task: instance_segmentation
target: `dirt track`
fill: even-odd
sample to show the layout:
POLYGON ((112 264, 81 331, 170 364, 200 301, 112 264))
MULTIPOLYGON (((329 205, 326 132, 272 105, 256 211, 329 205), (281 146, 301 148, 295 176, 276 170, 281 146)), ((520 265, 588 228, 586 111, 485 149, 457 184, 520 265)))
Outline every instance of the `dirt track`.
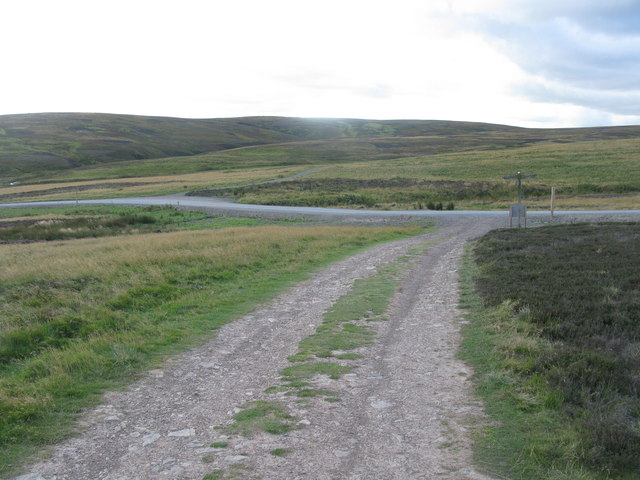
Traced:
POLYGON ((221 329, 217 337, 206 345, 179 356, 124 391, 106 394, 103 404, 83 417, 79 436, 56 447, 51 458, 31 467, 23 479, 111 479, 198 479, 220 468, 228 478, 299 479, 485 479, 472 467, 468 427, 482 412, 470 389, 468 368, 456 358, 459 322, 457 306, 457 270, 464 242, 487 231, 491 226, 486 220, 452 224, 431 235, 381 245, 332 265, 251 314, 221 329), (313 398, 307 403, 296 403, 295 398, 263 393, 265 388, 280 384, 279 371, 290 364, 286 357, 295 353, 300 340, 314 332, 327 308, 348 291, 354 280, 374 274, 378 266, 391 262, 427 240, 432 245, 425 254, 411 255, 412 268, 392 301, 388 322, 377 322, 378 335, 374 344, 359 350, 363 356, 354 372, 334 381, 322 376, 313 381, 317 387, 337 390, 342 401, 336 404, 313 398), (260 434, 252 438, 222 434, 213 427, 227 425, 238 406, 249 400, 277 398, 285 402, 302 427, 283 435, 260 434), (290 454, 281 457, 270 454, 274 448, 290 449, 290 454), (226 449, 209 447, 216 441, 228 441, 226 449))

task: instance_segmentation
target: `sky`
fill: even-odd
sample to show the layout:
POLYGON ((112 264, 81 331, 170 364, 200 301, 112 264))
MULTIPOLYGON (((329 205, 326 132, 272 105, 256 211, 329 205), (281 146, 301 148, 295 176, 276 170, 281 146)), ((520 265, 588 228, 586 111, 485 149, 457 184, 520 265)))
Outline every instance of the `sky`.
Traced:
POLYGON ((431 119, 487 122, 527 127, 572 127, 640 124, 640 0, 146 0, 21 0, 4 2, 0 19, 0 114, 47 112, 95 112, 199 118, 212 118, 263 115, 311 117, 387 119, 431 119))

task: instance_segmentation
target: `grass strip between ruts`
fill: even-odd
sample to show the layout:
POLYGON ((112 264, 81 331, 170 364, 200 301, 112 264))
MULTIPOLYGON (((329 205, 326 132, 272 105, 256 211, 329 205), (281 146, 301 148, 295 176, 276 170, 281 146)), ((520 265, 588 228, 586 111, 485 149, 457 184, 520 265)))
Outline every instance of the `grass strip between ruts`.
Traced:
POLYGON ((275 395, 271 400, 258 402, 252 401, 240 406, 242 410, 234 416, 234 422, 225 428, 227 432, 251 435, 259 431, 276 434, 289 432, 293 416, 286 416, 281 395, 295 396, 301 401, 313 398, 320 398, 330 403, 342 401, 336 391, 323 388, 310 388, 318 376, 325 376, 332 380, 337 380, 358 366, 352 361, 360 359, 361 355, 352 351, 365 347, 373 342, 376 334, 371 322, 386 321, 385 313, 402 277, 403 268, 411 254, 418 254, 424 251, 426 244, 413 250, 406 255, 386 265, 379 267, 377 273, 369 277, 356 279, 350 290, 339 298, 324 315, 322 323, 317 327, 316 332, 300 341, 298 352, 287 359, 294 364, 281 370, 282 385, 268 387, 264 393, 275 395), (273 422, 278 424, 279 428, 274 428, 273 422), (269 408, 255 408, 261 407, 268 404, 269 408), (276 410, 280 415, 273 415, 276 410))

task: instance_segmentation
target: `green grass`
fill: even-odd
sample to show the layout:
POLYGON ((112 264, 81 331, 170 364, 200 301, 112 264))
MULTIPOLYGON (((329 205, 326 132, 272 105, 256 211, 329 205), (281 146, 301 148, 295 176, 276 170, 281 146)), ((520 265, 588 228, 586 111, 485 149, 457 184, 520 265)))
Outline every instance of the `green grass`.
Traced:
POLYGON ((233 416, 234 422, 225 428, 226 432, 246 436, 250 436, 258 432, 263 432, 275 435, 283 434, 288 432, 295 428, 295 424, 296 418, 286 413, 286 407, 278 402, 260 400, 243 405, 242 410, 233 416))
POLYGON ((224 471, 220 469, 217 469, 207 474, 202 477, 202 480, 220 480, 224 478, 224 471))
POLYGON ((351 290, 339 299, 327 312, 324 316, 322 324, 318 327, 315 333, 302 340, 299 345, 299 352, 288 359, 293 362, 305 361, 317 358, 328 358, 332 357, 344 360, 353 360, 359 358, 358 354, 343 351, 353 350, 371 343, 374 337, 374 332, 371 326, 354 323, 360 321, 373 321, 380 318, 387 308, 389 301, 397 286, 394 277, 397 272, 397 266, 393 265, 381 269, 378 274, 368 278, 356 280, 351 290))
POLYGON ((323 389, 301 389, 294 393, 300 398, 311 398, 320 396, 324 397, 335 398, 336 396, 336 392, 331 390, 323 389))
MULTIPOLYGON (((15 471, 26 456, 64 438, 71 432, 74 418, 84 408, 98 401, 99 393, 134 379, 137 373, 158 363, 164 356, 208 337, 221 325, 248 311, 286 286, 304 277, 311 270, 372 243, 417 233, 418 229, 378 228, 258 226, 154 233, 0 246, 0 373, 0 475, 15 471)), ((197 223, 207 220, 190 218, 197 223)), ((188 220, 183 227, 191 228, 188 220)))
POLYGON ((284 368, 281 372, 283 378, 287 381, 297 381, 305 379, 311 379, 317 375, 325 375, 332 379, 339 379, 342 375, 350 372, 354 368, 350 366, 344 366, 336 363, 326 362, 311 362, 307 363, 303 363, 284 368))
POLYGON ((557 226, 526 230, 502 230, 492 232, 479 241, 475 251, 478 267, 466 262, 462 306, 471 310, 470 325, 465 328, 462 356, 474 366, 479 393, 484 397, 486 409, 493 421, 479 437, 479 461, 491 470, 515 479, 635 479, 639 478, 640 417, 638 391, 634 384, 640 365, 640 357, 635 354, 640 337, 637 319, 640 308, 640 228, 637 223, 557 226), (472 278, 476 281, 478 293, 473 291, 472 278))
MULTIPOLYGON (((323 375, 335 380, 352 371, 355 365, 344 363, 362 358, 361 354, 347 351, 362 348, 373 342, 376 333, 367 322, 387 320, 383 316, 397 287, 400 277, 401 266, 405 264, 408 257, 404 257, 394 262, 384 266, 373 276, 355 281, 352 288, 337 300, 334 304, 324 315, 322 323, 317 327, 316 332, 300 341, 298 352, 287 359, 294 364, 281 370, 283 385, 268 387, 264 393, 279 393, 284 392, 288 395, 295 395, 301 399, 321 397, 328 402, 341 402, 337 393, 331 390, 310 388, 316 375, 323 375)), ((415 249, 409 255, 424 251, 426 247, 422 246, 415 249)))
POLYGON ((581 141, 565 143, 544 143, 512 149, 494 149, 433 155, 421 155, 391 160, 336 165, 333 169, 324 169, 310 175, 309 179, 339 179, 376 180, 409 179, 413 178, 445 181, 498 182, 512 185, 514 181, 503 181, 502 177, 520 170, 526 173, 534 173, 536 177, 525 182, 525 186, 539 184, 554 185, 561 188, 572 187, 571 193, 598 193, 597 186, 616 188, 629 184, 637 189, 640 171, 635 159, 640 151, 640 141, 636 138, 593 141, 581 141))
POLYGON ((287 456, 288 454, 292 453, 292 449, 281 448, 277 448, 270 451, 270 454, 274 456, 281 457, 287 456))
MULTIPOLYGON (((325 402, 336 403, 342 401, 336 391, 322 388, 313 388, 312 383, 318 375, 323 375, 333 380, 337 380, 354 369, 356 365, 343 363, 359 359, 361 355, 354 353, 344 353, 345 350, 352 350, 366 346, 373 341, 375 333, 371 326, 367 325, 366 321, 381 320, 398 283, 400 267, 407 259, 403 258, 379 269, 378 273, 370 277, 356 280, 352 288, 337 300, 334 304, 324 315, 322 324, 318 326, 315 333, 303 339, 299 344, 299 351, 288 360, 295 364, 280 370, 282 384, 265 389, 266 394, 284 394, 288 396, 295 396, 301 401, 321 397, 325 402)), ((288 415, 283 405, 278 401, 273 402, 261 401, 244 404, 243 411, 234 416, 234 423, 226 428, 227 433, 237 433, 248 436, 258 431, 270 433, 287 433, 293 426, 293 418, 288 415)), ((424 249, 416 248, 414 253, 424 249)))

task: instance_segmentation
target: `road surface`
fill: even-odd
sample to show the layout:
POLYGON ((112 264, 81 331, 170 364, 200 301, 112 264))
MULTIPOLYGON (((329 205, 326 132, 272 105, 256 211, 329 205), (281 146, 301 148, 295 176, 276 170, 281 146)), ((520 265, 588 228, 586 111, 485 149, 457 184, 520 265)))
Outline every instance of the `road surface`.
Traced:
MULTIPOLYGON (((153 197, 139 197, 70 201, 48 201, 0 204, 0 208, 8 208, 79 205, 126 205, 149 206, 171 206, 188 209, 201 209, 216 214, 232 216, 254 216, 270 218, 350 219, 433 219, 440 223, 446 219, 467 218, 501 218, 506 220, 504 226, 508 226, 508 212, 496 210, 487 211, 479 210, 455 210, 451 211, 415 210, 375 210, 263 205, 240 204, 226 199, 203 197, 193 197, 182 195, 169 195, 153 197)), ((640 210, 595 210, 583 211, 573 210, 571 211, 555 211, 555 218, 560 220, 567 219, 640 219, 640 210)), ((527 215, 533 221, 546 221, 551 219, 549 211, 529 211, 527 215)))

